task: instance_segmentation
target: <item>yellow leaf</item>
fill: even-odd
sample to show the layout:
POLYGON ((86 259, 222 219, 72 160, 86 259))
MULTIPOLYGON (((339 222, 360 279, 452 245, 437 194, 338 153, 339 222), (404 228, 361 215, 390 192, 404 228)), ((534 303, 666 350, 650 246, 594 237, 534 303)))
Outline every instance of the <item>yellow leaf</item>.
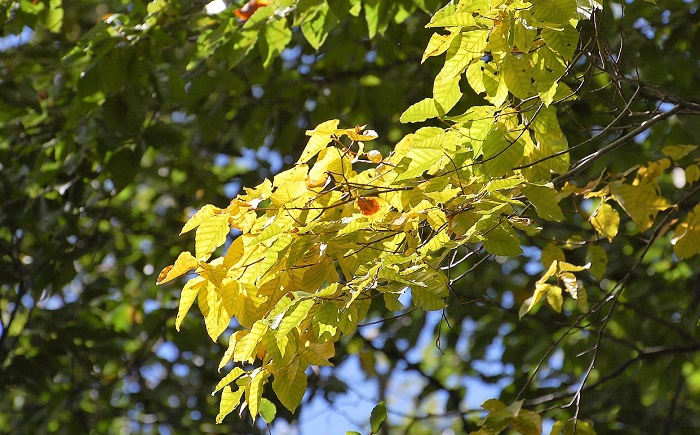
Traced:
POLYGON ((230 231, 229 221, 228 223, 229 216, 226 212, 211 217, 201 223, 197 229, 195 240, 195 245, 196 257, 198 260, 205 261, 209 258, 215 249, 225 243, 226 238, 230 231))
POLYGON ((696 164, 688 166, 685 170, 685 180, 688 184, 692 184, 700 179, 700 165, 696 164))
POLYGON ((562 289, 558 286, 550 286, 547 292, 547 300, 550 305, 556 312, 561 313, 562 309, 563 303, 562 289))
POLYGON ((600 235, 605 237, 611 242, 618 232, 620 220, 619 214, 613 207, 606 203, 601 203, 589 220, 590 223, 593 227, 600 235))
POLYGON ((667 209, 669 205, 668 201, 663 197, 659 196, 656 191, 656 184, 647 180, 643 180, 639 185, 635 186, 620 183, 610 184, 611 191, 615 199, 630 216, 641 231, 645 231, 651 227, 658 212, 667 209))
MULTIPOLYGON (((332 137, 336 132, 339 121, 338 119, 334 119, 325 122, 317 126, 314 130, 308 131, 306 133, 310 138, 297 163, 297 164, 306 163, 328 145, 331 141, 332 137)), ((275 181, 275 185, 279 186, 276 179, 275 181)))
POLYGON ((218 366, 219 371, 225 366, 232 360, 236 344, 243 336, 245 336, 247 331, 242 330, 238 330, 233 333, 230 337, 227 349, 218 366))
POLYGON ((244 389, 240 388, 235 391, 232 391, 231 387, 227 386, 223 390, 220 405, 220 409, 218 414, 216 417, 216 423, 220 424, 226 416, 230 413, 239 405, 244 389))
POLYGON ((268 328, 268 324, 266 320, 262 319, 255 322, 247 335, 244 336, 236 345, 234 352, 234 361, 253 363, 257 352, 257 348, 261 341, 264 334, 268 328))
POLYGON ((238 378, 245 373, 244 370, 239 367, 234 367, 227 375, 218 382, 212 394, 214 394, 238 378))
POLYGON ((212 341, 216 342, 217 339, 229 325, 232 316, 226 311, 220 294, 217 288, 211 283, 207 282, 207 286, 201 288, 198 294, 198 304, 201 312, 205 319, 205 323, 206 329, 212 341))
POLYGON ((686 221, 678 225, 675 230, 675 237, 671 240, 674 247, 674 251, 679 258, 689 258, 700 253, 700 204, 697 204, 692 212, 688 213, 686 221))
POLYGON ((544 267, 550 268, 554 261, 565 261, 565 255, 563 249, 558 245, 553 243, 549 243, 542 251, 541 256, 541 261, 544 267))
POLYGON ((216 214, 220 213, 221 209, 210 204, 204 206, 190 218, 182 229, 179 235, 181 235, 199 226, 202 222, 216 214))
POLYGON ((431 37, 428 43, 420 63, 424 63, 427 58, 433 56, 437 56, 445 52, 449 47, 451 43, 455 36, 459 34, 459 31, 455 29, 448 29, 450 33, 448 35, 444 35, 439 33, 434 33, 431 37))
POLYGON ((179 332, 181 323, 197 297, 202 287, 207 285, 205 279, 198 277, 188 281, 183 288, 180 298, 178 311, 175 323, 176 330, 179 332))
POLYGON ((666 155, 670 157, 675 161, 679 160, 697 149, 699 147, 696 145, 670 145, 662 148, 662 152, 666 155))
POLYGON ((254 421, 258 414, 263 391, 269 374, 265 369, 258 369, 253 373, 251 381, 245 388, 246 400, 250 413, 254 421))
POLYGON ((328 360, 335 355, 335 343, 332 341, 327 341, 323 343, 311 343, 307 342, 306 345, 299 349, 300 355, 305 363, 320 366, 333 366, 333 364, 328 360))
POLYGON ((178 277, 194 269, 198 265, 197 261, 188 250, 180 254, 173 265, 165 267, 158 276, 157 283, 159 285, 169 281, 178 277))
POLYGON ((343 166, 339 149, 335 147, 328 147, 321 150, 321 151, 316 162, 310 170, 308 174, 308 185, 311 187, 318 187, 324 184, 328 177, 328 173, 338 175, 343 173, 343 166))

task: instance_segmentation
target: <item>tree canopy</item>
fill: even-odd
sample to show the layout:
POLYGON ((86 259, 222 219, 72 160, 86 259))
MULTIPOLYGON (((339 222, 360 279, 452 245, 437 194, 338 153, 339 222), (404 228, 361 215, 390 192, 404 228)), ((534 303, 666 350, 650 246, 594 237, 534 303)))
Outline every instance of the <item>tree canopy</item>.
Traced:
POLYGON ((699 132, 692 125, 700 111, 698 9, 691 1, 598 3, 592 0, 399 0, 279 0, 240 2, 19 0, 0 4, 0 253, 0 386, 0 426, 11 432, 93 433, 266 432, 295 422, 318 397, 330 408, 354 388, 338 372, 349 360, 359 363, 358 376, 377 385, 363 431, 394 433, 532 433, 691 432, 699 429, 700 366, 700 280, 699 132), (407 382, 408 372, 418 390, 402 398, 395 383, 407 382), (493 395, 475 406, 469 399, 481 388, 493 395))

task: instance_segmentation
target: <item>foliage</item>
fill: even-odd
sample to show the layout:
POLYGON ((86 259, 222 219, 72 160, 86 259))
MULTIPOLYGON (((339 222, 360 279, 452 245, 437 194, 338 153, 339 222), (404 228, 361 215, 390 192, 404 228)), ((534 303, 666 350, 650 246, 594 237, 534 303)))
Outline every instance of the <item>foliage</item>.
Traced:
MULTIPOLYGON (((332 388, 315 367, 342 363, 347 353, 359 353, 367 376, 386 382, 375 366, 382 355, 394 373, 405 367, 427 380, 421 394, 447 392, 445 411, 421 417, 419 410, 398 423, 390 400, 372 413, 370 429, 393 424, 418 434, 446 424, 458 432, 497 433, 509 427, 521 433, 539 433, 549 423, 554 433, 659 426, 682 431, 695 427, 697 294, 689 292, 700 248, 696 183, 700 175, 696 132, 686 120, 700 109, 692 97, 694 27, 683 25, 682 2, 658 16, 654 4, 607 4, 567 0, 452 2, 444 6, 432 1, 254 1, 208 15, 199 3, 156 0, 94 9, 48 1, 18 1, 2 8, 9 18, 2 29, 13 34, 33 27, 38 42, 7 51, 2 71, 11 85, 2 100, 3 228, 3 280, 2 319, 3 381, 14 389, 3 401, 17 411, 52 404, 37 426, 102 430, 122 424, 106 413, 115 401, 121 409, 162 409, 154 420, 173 428, 195 426, 197 418, 181 420, 162 392, 212 388, 220 397, 219 415, 210 415, 211 400, 182 400, 210 422, 229 424, 236 433, 254 429, 246 419, 224 418, 240 405, 254 417, 291 419, 307 391, 322 391, 332 401, 332 388), (263 169, 261 183, 239 163, 211 164, 261 143, 297 158, 291 169, 263 169), (466 392, 475 378, 499 385, 500 399, 484 402, 483 411, 465 409, 466 392), (190 273, 178 300, 168 287, 153 288, 151 272, 169 258, 178 258, 158 276, 159 285, 190 273), (156 383, 142 372, 165 362, 192 370, 189 381, 167 374, 156 383), (375 339, 355 332, 365 319, 384 320, 375 339), (418 346, 421 330, 436 337, 444 356, 418 346), (171 358, 149 350, 173 341, 184 352, 171 358), (495 374, 479 365, 496 347, 501 368, 495 374), (218 384, 211 379, 218 345, 226 348, 217 368, 227 370, 218 384), (659 58, 681 54, 677 70, 659 69, 659 58), (194 231, 194 254, 173 234, 194 231), (204 317, 204 331, 187 312, 196 301, 204 317), (51 345, 69 350, 48 367, 37 365, 57 353, 51 345), (423 312, 441 309, 442 320, 432 327, 423 312), (209 203, 196 212, 175 212, 195 203, 209 203), (236 196, 230 178, 250 187, 236 196), (22 376, 30 366, 29 378, 43 387, 32 390, 22 376), (408 349, 424 353, 417 363, 406 355, 408 349), (185 361, 195 352, 202 369, 185 361), (305 129, 307 147, 296 148, 305 129), (629 385, 635 376, 648 382, 629 385), (53 312, 48 301, 61 301, 53 312)), ((1 415, 16 431, 21 423, 10 415, 1 415)))

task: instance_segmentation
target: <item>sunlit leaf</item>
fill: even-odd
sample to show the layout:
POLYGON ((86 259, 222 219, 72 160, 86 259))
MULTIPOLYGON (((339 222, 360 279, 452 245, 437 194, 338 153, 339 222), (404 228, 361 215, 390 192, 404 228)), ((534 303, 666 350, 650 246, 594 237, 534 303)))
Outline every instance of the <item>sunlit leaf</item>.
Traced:
POLYGON ((223 390, 221 399, 220 404, 219 412, 216 418, 216 424, 221 423, 225 417, 235 409, 239 404, 242 396, 244 392, 244 388, 240 388, 234 391, 229 386, 225 386, 223 390))
POLYGON ((157 279, 157 284, 160 285, 178 277, 194 269, 198 265, 197 261, 188 250, 180 254, 173 265, 165 267, 160 273, 157 279))
POLYGON ((224 244, 230 231, 229 218, 229 214, 223 213, 210 217, 200 224, 196 231, 195 242, 195 255, 198 260, 206 261, 211 255, 215 249, 224 244))
POLYGON ((601 203, 589 220, 594 229, 602 236, 606 237, 611 242, 617 234, 620 221, 619 213, 607 203, 601 203))

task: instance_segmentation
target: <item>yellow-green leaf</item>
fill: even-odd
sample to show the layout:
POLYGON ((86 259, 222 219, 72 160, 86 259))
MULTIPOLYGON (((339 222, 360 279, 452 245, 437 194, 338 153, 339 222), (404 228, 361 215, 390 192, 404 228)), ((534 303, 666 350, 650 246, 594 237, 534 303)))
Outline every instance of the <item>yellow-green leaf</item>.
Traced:
POLYGON ((459 86, 460 76, 450 77, 445 77, 439 74, 434 81, 433 92, 434 101, 441 116, 450 111, 459 101, 463 95, 459 86))
MULTIPOLYGON (((305 163, 315 156, 331 142, 331 138, 337 128, 339 123, 339 119, 335 119, 326 121, 316 127, 314 130, 308 131, 306 133, 310 138, 297 163, 298 164, 305 163)), ((275 185, 279 186, 280 185, 275 179, 275 185)))
POLYGON ((322 343, 335 337, 338 327, 339 320, 338 317, 339 312, 337 304, 332 301, 325 301, 316 312, 314 317, 313 324, 314 329, 319 342, 322 343))
POLYGON ((300 325, 306 318, 311 308, 315 302, 313 299, 305 299, 307 300, 302 300, 294 304, 286 311, 282 320, 278 327, 277 332, 277 337, 285 336, 294 328, 300 325))
POLYGON ((591 264, 589 271, 596 279, 601 280, 605 275, 607 269, 607 265, 608 259, 606 251, 602 247, 597 245, 591 244, 588 248, 586 256, 586 262, 591 264))
POLYGON ((441 55, 443 53, 448 49, 452 41, 459 33, 458 31, 452 30, 448 35, 444 35, 436 32, 431 37, 428 43, 420 63, 426 62, 425 61, 428 57, 441 55))
POLYGON ((550 268, 554 261, 563 262, 565 261, 565 255, 563 249, 558 245, 554 243, 550 243, 542 250, 541 257, 541 262, 545 268, 550 268))
POLYGON ((611 242, 617 234, 620 221, 619 213, 611 206, 606 203, 601 203, 589 220, 594 229, 602 236, 606 237, 611 242))
POLYGON ((522 190, 523 194, 529 199, 539 216, 544 219, 554 221, 561 221, 565 219, 558 204, 556 197, 557 191, 550 185, 545 185, 543 186, 531 184, 523 187, 522 190))
POLYGON ((244 388, 240 388, 234 391, 229 386, 225 386, 223 390, 221 399, 219 412, 216 418, 216 423, 220 424, 226 416, 234 410, 239 404, 242 396, 244 392, 244 388))
POLYGON ((502 256, 511 256, 523 254, 517 234, 510 224, 506 222, 501 222, 487 232, 484 236, 483 244, 487 251, 492 254, 502 256))
POLYGON ((657 188, 655 183, 646 180, 636 185, 632 185, 617 183, 611 183, 610 186, 614 198, 630 216, 638 227, 640 231, 645 231, 651 227, 658 212, 668 208, 669 204, 667 199, 657 194, 656 190, 657 188))
POLYGON ((245 388, 246 398, 246 402, 253 420, 255 420, 257 416, 262 398, 263 390, 269 376, 269 373, 264 369, 259 369, 254 372, 253 373, 251 381, 245 388))
POLYGON ((666 155, 670 157, 675 161, 679 160, 697 149, 699 147, 696 145, 669 145, 662 148, 662 152, 666 155))
POLYGON ((689 258, 700 253, 700 204, 697 204, 693 211, 688 213, 686 220, 678 225, 675 230, 675 237, 671 240, 674 247, 674 251, 679 258, 689 258))
POLYGON ((274 377, 272 385, 273 389, 283 406, 293 413, 301 401, 306 390, 307 378, 305 374, 305 367, 300 366, 298 359, 294 359, 288 366, 274 374, 274 377))
POLYGON ((218 382, 212 394, 213 395, 220 390, 232 382, 237 379, 245 373, 244 370, 239 367, 234 367, 227 375, 218 382))

